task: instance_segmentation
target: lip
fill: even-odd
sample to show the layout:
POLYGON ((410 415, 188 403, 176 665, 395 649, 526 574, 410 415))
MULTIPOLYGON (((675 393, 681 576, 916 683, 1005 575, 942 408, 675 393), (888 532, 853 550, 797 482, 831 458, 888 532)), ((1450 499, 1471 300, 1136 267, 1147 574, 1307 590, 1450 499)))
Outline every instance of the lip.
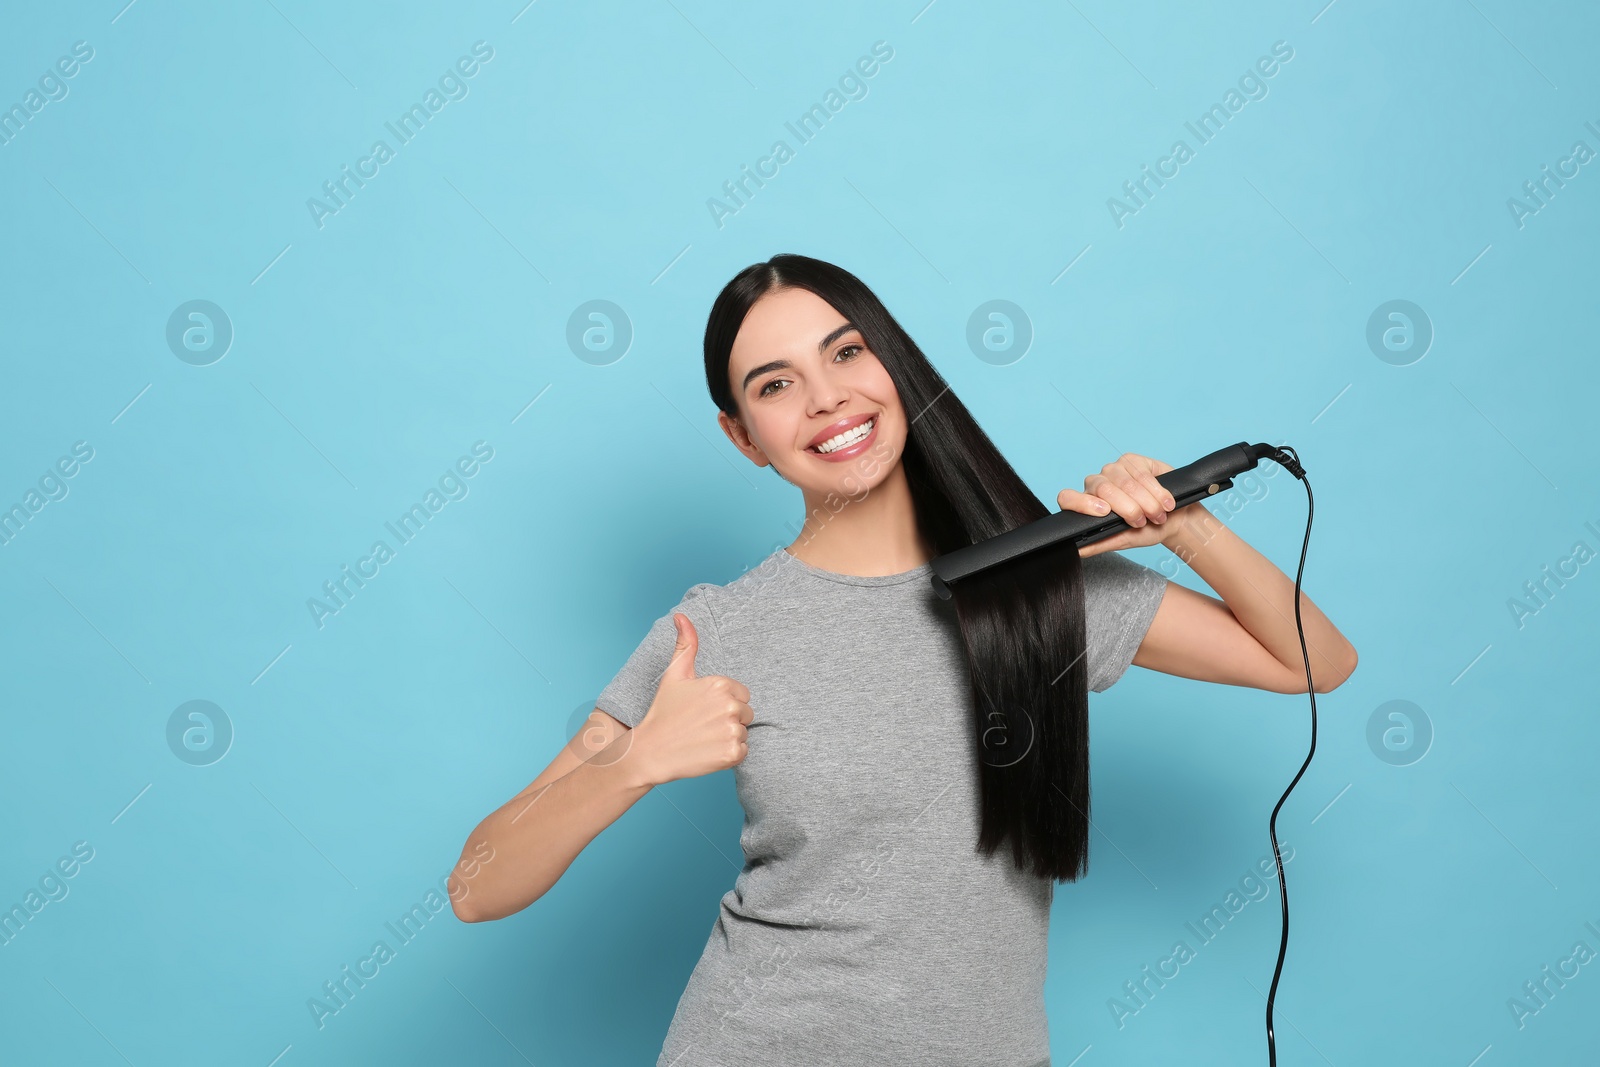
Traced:
POLYGON ((835 462, 853 457, 866 449, 875 438, 881 423, 881 413, 864 413, 840 419, 823 430, 804 449, 810 454, 822 460, 835 462), (872 430, 862 439, 844 448, 825 454, 814 451, 815 446, 831 438, 862 424, 868 421, 875 421, 872 430))

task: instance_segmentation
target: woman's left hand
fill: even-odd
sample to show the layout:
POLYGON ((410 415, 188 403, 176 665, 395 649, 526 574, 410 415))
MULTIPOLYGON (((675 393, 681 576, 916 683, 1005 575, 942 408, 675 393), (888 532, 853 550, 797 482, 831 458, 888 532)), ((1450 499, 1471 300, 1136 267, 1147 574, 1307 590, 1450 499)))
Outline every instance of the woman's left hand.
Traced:
POLYGON ((1083 491, 1063 489, 1057 497, 1060 509, 1101 516, 1116 513, 1131 527, 1083 548, 1080 555, 1087 557, 1103 552, 1158 544, 1184 525, 1187 513, 1196 503, 1177 510, 1171 494, 1157 481, 1157 477, 1174 469, 1171 465, 1139 454, 1125 453, 1118 459, 1103 466, 1100 473, 1086 476, 1083 491))

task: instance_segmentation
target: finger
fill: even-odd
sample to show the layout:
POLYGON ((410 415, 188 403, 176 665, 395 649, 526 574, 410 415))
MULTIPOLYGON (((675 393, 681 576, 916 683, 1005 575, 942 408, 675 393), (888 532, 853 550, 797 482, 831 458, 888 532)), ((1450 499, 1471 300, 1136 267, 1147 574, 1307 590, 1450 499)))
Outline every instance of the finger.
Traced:
POLYGON ((1156 482, 1154 493, 1141 476, 1141 472, 1124 462, 1108 465, 1107 475, 1113 483, 1137 504, 1143 517, 1149 521, 1160 521, 1165 519, 1166 510, 1160 501, 1165 495, 1165 491, 1156 482))
POLYGON ((1164 513, 1168 513, 1175 510, 1176 505, 1171 493, 1158 479, 1158 472, 1153 468, 1141 472, 1140 477, 1141 482, 1147 487, 1164 513))
POLYGON ((1112 511, 1119 515, 1132 529, 1144 526, 1148 520, 1145 505, 1131 494, 1130 489, 1136 488, 1131 481, 1126 486, 1102 474, 1089 476, 1086 481, 1095 495, 1102 497, 1110 504, 1112 511))
POLYGON ((1058 506, 1063 510, 1071 510, 1088 514, 1108 515, 1110 511, 1110 505, 1100 497, 1067 487, 1058 494, 1058 506))
POLYGON ((1148 496, 1151 502, 1146 511, 1148 520, 1157 524, 1165 523, 1169 511, 1166 502, 1169 498, 1166 490, 1155 478, 1153 473, 1141 471, 1134 475, 1136 483, 1145 496, 1148 496))
POLYGON ((1136 530, 1122 529, 1116 533, 1079 549, 1080 559, 1110 551, 1119 551, 1131 547, 1141 547, 1145 542, 1140 539, 1146 536, 1136 530))
POLYGON ((1133 454, 1128 454, 1123 457, 1125 466, 1129 468, 1137 479, 1152 495, 1157 506, 1164 512, 1170 512, 1176 509, 1176 504, 1169 490, 1159 482, 1159 475, 1174 469, 1169 466, 1149 457, 1133 454))
POLYGON ((669 679, 685 680, 695 678, 695 662, 698 646, 698 637, 692 621, 688 616, 680 612, 673 612, 673 620, 677 633, 677 638, 669 664, 662 678, 669 679))

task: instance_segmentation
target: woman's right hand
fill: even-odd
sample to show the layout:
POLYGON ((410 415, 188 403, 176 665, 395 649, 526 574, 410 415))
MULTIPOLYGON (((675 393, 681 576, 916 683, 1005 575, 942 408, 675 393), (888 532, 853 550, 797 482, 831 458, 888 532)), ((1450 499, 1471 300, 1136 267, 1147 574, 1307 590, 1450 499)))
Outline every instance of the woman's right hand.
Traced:
POLYGON ((659 683, 655 699, 633 733, 630 755, 643 760, 650 785, 712 773, 738 765, 748 753, 747 728, 753 717, 746 685, 722 675, 695 676, 695 665, 699 638, 691 620, 679 611, 672 615, 678 635, 672 658, 659 683))

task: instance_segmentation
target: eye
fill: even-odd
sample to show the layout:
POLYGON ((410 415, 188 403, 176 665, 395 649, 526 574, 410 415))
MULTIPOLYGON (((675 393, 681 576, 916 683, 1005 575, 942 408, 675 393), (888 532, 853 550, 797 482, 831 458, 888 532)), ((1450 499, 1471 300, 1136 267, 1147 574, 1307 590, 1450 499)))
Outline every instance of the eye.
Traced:
MULTIPOLYGON (((851 343, 841 347, 836 354, 836 361, 848 352, 853 353, 846 361, 854 361, 866 349, 864 345, 851 343)), ((757 397, 766 397, 775 394, 774 386, 787 380, 782 378, 774 378, 763 385, 758 391, 757 397)))

